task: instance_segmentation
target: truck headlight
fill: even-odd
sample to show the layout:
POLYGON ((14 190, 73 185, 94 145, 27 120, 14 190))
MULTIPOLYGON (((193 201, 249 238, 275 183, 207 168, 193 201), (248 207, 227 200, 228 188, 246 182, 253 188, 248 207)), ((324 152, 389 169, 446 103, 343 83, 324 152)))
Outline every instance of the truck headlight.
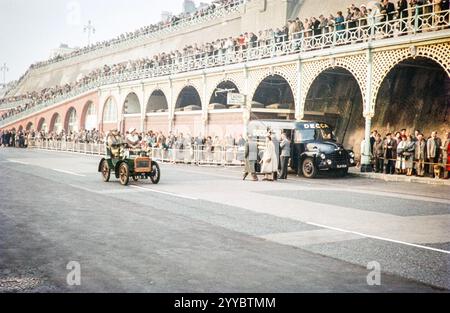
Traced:
POLYGON ((355 161, 352 157, 350 160, 351 165, 352 164, 356 163, 355 162, 355 161))
POLYGON ((320 156, 321 159, 324 160, 326 159, 326 155, 322 153, 320 156))
POLYGON ((330 165, 332 165, 332 160, 327 160, 327 164, 330 165))
POLYGON ((356 157, 355 156, 354 152, 350 151, 349 154, 350 157, 352 158, 356 157))

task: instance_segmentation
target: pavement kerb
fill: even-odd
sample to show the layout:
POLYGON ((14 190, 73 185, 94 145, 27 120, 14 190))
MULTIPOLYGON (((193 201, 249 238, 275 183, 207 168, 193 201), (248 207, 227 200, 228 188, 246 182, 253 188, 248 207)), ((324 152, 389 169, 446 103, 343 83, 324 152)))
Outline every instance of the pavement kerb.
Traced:
POLYGON ((450 179, 438 179, 417 177, 411 176, 397 175, 393 175, 374 173, 368 173, 352 172, 348 175, 351 175, 370 179, 374 179, 383 180, 389 182, 403 182, 418 183, 432 185, 439 185, 450 186, 450 179))

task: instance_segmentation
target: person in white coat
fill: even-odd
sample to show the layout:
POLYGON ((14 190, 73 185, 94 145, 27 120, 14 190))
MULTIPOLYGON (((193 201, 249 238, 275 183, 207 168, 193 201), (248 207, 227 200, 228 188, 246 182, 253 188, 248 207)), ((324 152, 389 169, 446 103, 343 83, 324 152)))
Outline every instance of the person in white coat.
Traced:
POLYGON ((262 180, 267 181, 273 181, 274 179, 274 172, 278 172, 278 158, 276 154, 276 150, 270 134, 268 134, 266 140, 266 148, 264 152, 263 157, 261 161, 262 165, 261 169, 261 173, 265 174, 265 178, 262 180))

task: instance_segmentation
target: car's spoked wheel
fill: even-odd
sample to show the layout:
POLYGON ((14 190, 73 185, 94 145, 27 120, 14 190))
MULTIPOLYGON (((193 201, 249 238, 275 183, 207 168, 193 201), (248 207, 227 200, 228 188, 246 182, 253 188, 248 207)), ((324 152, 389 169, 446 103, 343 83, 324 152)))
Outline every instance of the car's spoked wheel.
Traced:
POLYGON ((104 183, 105 182, 109 182, 110 178, 110 169, 107 161, 105 159, 102 163, 101 167, 101 171, 104 183))
POLYGON ((128 164, 124 163, 122 163, 119 168, 119 180, 121 184, 125 186, 128 185, 129 181, 129 168, 128 164))
POLYGON ((153 184, 158 184, 160 180, 161 175, 159 166, 156 162, 152 162, 152 172, 150 178, 153 184))
POLYGON ((311 158, 307 158, 303 161, 302 166, 303 175, 307 178, 314 178, 317 174, 317 170, 314 164, 314 162, 311 158))

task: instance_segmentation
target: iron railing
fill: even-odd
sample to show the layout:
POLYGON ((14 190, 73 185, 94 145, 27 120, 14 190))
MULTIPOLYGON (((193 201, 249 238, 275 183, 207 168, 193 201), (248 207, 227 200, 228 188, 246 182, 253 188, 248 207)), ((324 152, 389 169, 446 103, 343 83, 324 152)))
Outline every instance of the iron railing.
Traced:
MULTIPOLYGON (((154 159, 161 162, 203 165, 240 166, 244 163, 244 147, 219 145, 209 146, 192 145, 191 147, 180 149, 149 148, 149 155, 154 159)), ((78 153, 90 155, 106 156, 106 147, 104 143, 86 143, 58 140, 29 139, 28 144, 28 148, 56 151, 78 153)))
POLYGON ((355 22, 348 21, 340 24, 336 24, 320 29, 320 34, 311 30, 305 30, 291 35, 275 36, 268 37, 264 42, 259 41, 248 45, 216 50, 209 53, 205 52, 197 54, 184 55, 161 64, 144 66, 136 69, 126 69, 122 71, 113 73, 102 73, 97 77, 88 79, 67 93, 37 104, 26 110, 0 120, 0 127, 57 103, 80 95, 106 85, 171 75, 180 73, 217 67, 257 60, 265 59, 317 50, 329 49, 334 47, 391 38, 401 36, 414 35, 421 32, 437 31, 450 28, 450 10, 436 12, 433 5, 425 5, 414 8, 415 15, 389 19, 386 15, 375 15, 358 21, 356 26, 351 27, 355 22))

